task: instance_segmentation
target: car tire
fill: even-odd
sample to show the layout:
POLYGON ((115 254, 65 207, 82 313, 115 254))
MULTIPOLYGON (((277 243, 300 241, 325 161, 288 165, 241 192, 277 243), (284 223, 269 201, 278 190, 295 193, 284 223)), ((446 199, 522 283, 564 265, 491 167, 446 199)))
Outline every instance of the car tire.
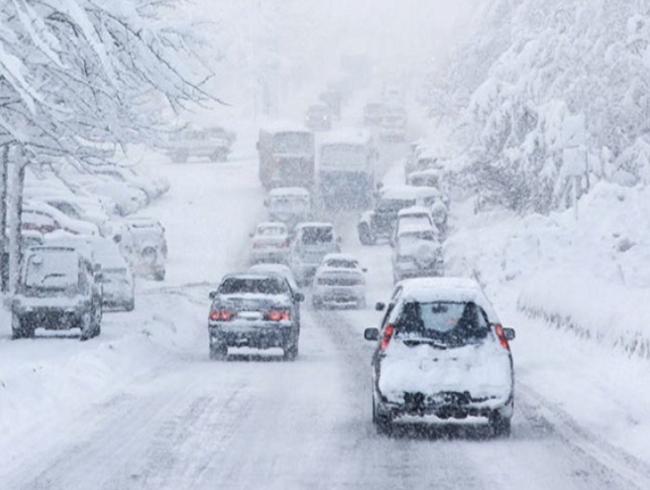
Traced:
POLYGON ((298 342, 294 342, 289 345, 283 348, 283 359, 286 361, 295 361, 298 356, 299 352, 298 342))
POLYGON ((12 316, 12 339, 31 338, 34 336, 34 328, 28 327, 19 315, 14 313, 12 316))
POLYGON ((390 418, 384 415, 379 414, 374 397, 373 395, 372 406, 372 421, 376 428, 377 434, 382 435, 386 435, 392 433, 392 422, 390 418))
POLYGON ((228 349, 227 345, 223 344, 211 344, 210 347, 209 354, 210 360, 221 361, 226 360, 228 355, 228 349))
POLYGON ((93 315, 91 312, 87 312, 82 315, 80 328, 81 330, 80 340, 84 341, 88 340, 94 336, 95 327, 95 323, 93 321, 93 315))
POLYGON ((511 434, 511 419, 504 417, 498 412, 494 412, 490 418, 490 426, 492 430, 494 437, 499 438, 508 438, 511 434))
POLYGON ((128 301, 125 306, 125 311, 128 312, 132 312, 135 308, 135 301, 133 300, 128 301))
POLYGON ((156 271, 154 274, 154 279, 157 281, 164 281, 165 279, 165 275, 166 275, 164 270, 160 271, 156 271))
POLYGON ((367 223, 361 223, 358 228, 359 241, 363 245, 370 246, 376 244, 376 238, 374 236, 370 227, 367 223))

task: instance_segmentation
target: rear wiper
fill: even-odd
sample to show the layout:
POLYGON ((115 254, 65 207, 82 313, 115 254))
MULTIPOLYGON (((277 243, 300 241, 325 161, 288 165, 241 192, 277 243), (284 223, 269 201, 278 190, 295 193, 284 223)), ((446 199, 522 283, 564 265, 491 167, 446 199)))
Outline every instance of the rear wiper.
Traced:
POLYGON ((448 345, 437 342, 431 339, 409 339, 402 342, 409 347, 412 347, 425 344, 430 346, 436 349, 445 350, 448 348, 448 345))

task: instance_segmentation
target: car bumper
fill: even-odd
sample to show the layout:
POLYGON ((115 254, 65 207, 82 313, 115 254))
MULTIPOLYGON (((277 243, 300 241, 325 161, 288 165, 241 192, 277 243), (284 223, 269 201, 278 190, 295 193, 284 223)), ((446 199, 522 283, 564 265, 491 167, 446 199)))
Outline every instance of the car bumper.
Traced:
POLYGON ((33 309, 15 312, 20 316, 22 322, 33 328, 44 328, 50 330, 65 330, 80 327, 81 322, 81 318, 85 310, 71 309, 63 309, 65 310, 45 308, 47 309, 33 309))
POLYGON ((355 305, 365 300, 365 290, 362 286, 356 287, 340 287, 314 286, 313 293, 313 299, 323 304, 330 305, 337 305, 341 306, 348 305, 355 305))
POLYGON ((261 349, 266 349, 276 347, 282 347, 290 343, 294 334, 294 329, 292 323, 285 323, 275 326, 269 326, 265 324, 256 324, 245 326, 226 326, 222 323, 213 323, 209 325, 209 332, 210 344, 214 345, 218 344, 230 347, 249 347, 261 349))

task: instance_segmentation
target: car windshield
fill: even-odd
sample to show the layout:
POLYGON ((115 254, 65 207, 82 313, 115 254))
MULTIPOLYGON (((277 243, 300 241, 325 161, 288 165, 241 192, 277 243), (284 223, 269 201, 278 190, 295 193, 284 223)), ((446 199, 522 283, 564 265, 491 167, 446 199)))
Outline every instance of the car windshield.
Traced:
POLYGON ((359 263, 355 260, 345 259, 330 259, 326 262, 326 266, 334 268, 346 268, 353 269, 357 267, 359 263))
POLYGON ((218 289, 218 293, 226 295, 231 294, 260 294, 275 295, 284 294, 288 292, 287 284, 280 279, 271 277, 267 278, 246 278, 235 277, 225 279, 218 289))
POLYGON ((273 151, 277 153, 295 153, 308 154, 313 153, 313 136, 307 132, 284 132, 276 134, 273 138, 273 151))
POLYGON ((79 289, 80 280, 78 257, 76 253, 60 251, 62 252, 35 253, 28 256, 26 260, 24 280, 24 290, 33 292, 38 291, 73 293, 79 289))
POLYGON ((325 167, 342 169, 359 168, 364 168, 367 163, 367 149, 364 145, 342 144, 335 144, 331 145, 326 145, 321 148, 321 156, 320 161, 321 167, 325 167))
POLYGON ((481 309, 473 302, 436 301, 432 302, 413 302, 404 302, 398 313, 395 324, 399 332, 408 333, 414 333, 429 338, 441 340, 449 344, 464 344, 477 339, 485 338, 489 330, 489 326, 481 309))
POLYGON ((334 238, 334 233, 333 228, 329 226, 323 227, 307 227, 302 230, 302 243, 306 245, 310 245, 325 244, 333 242, 334 238))

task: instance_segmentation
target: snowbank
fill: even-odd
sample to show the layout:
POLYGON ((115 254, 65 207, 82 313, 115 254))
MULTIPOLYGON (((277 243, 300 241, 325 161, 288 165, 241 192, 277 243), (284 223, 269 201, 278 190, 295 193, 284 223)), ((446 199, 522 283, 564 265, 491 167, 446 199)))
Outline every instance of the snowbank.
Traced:
POLYGON ((453 234, 447 244, 448 263, 453 273, 477 275, 488 286, 510 283, 509 289, 519 291, 516 300, 519 309, 531 316, 543 318, 556 327, 570 330, 578 335, 624 349, 627 353, 650 357, 650 306, 646 303, 650 295, 650 229, 646 224, 650 209, 650 189, 629 188, 602 183, 580 201, 577 219, 573 209, 546 217, 535 215, 524 218, 503 212, 473 214, 469 205, 462 206, 459 219, 463 220, 463 230, 453 234))

